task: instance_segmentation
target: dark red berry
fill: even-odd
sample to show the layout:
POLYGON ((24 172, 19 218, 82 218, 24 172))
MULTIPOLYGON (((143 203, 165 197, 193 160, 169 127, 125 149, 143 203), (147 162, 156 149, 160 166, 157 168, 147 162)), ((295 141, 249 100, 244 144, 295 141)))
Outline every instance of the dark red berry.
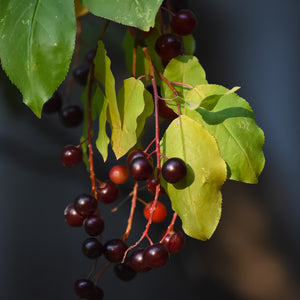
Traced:
POLYGON ((178 11, 176 15, 172 18, 171 23, 171 27, 174 33, 183 36, 191 34, 194 30, 197 24, 197 20, 196 17, 192 11, 185 9, 181 9, 183 10, 178 11))
MULTIPOLYGON (((153 177, 152 175, 151 177, 147 179, 147 187, 148 191, 154 195, 155 195, 156 191, 156 187, 159 183, 159 180, 155 179, 154 175, 153 177)), ((161 185, 160 188, 159 195, 161 195, 166 194, 166 193, 163 187, 161 185)))
POLYGON ((108 261, 109 260, 111 262, 118 262, 122 261, 124 254, 128 247, 124 241, 120 239, 114 239, 105 243, 104 248, 104 254, 108 261))
POLYGON ((109 173, 109 177, 111 181, 117 184, 121 184, 125 183, 128 179, 129 175, 129 172, 126 165, 117 165, 113 167, 112 167, 109 173))
POLYGON ((86 65, 82 65, 84 66, 79 66, 74 69, 73 72, 73 77, 80 85, 85 86, 87 82, 88 76, 90 69, 90 67, 86 65))
POLYGON ((147 158, 147 154, 143 151, 139 149, 134 149, 136 150, 131 151, 128 156, 127 159, 127 165, 129 166, 134 159, 138 157, 142 157, 147 158))
POLYGON ((167 263, 169 259, 169 254, 168 249, 165 245, 161 243, 157 243, 147 247, 145 250, 144 254, 145 262, 149 267, 153 268, 157 268, 161 267, 167 263))
MULTIPOLYGON (((157 223, 164 221, 167 215, 167 210, 164 204, 159 201, 157 201, 156 207, 153 214, 152 218, 152 222, 157 223)), ((151 201, 145 206, 143 212, 146 219, 149 220, 152 210, 152 206, 154 202, 155 201, 151 201)))
POLYGON ((107 204, 114 202, 116 200, 117 200, 119 192, 118 188, 116 184, 110 181, 105 181, 101 186, 97 188, 97 197, 100 202, 107 204))
POLYGON ((156 40, 155 47, 155 49, 158 55, 163 59, 168 61, 177 56, 183 54, 183 43, 181 37, 171 33, 167 33, 162 35, 156 40))
POLYGON ((98 216, 89 216, 91 217, 87 217, 84 222, 84 226, 86 233, 92 236, 96 236, 100 235, 103 231, 105 226, 104 220, 98 216))
POLYGON ((74 203, 74 207, 75 209, 81 216, 86 217, 90 216, 96 211, 98 204, 96 199, 90 195, 86 194, 82 194, 75 199, 74 203))
POLYGON ((129 169, 131 176, 136 180, 140 181, 148 179, 151 174, 153 173, 153 169, 152 165, 149 160, 144 157, 138 157, 134 159, 133 159, 130 164, 129 169))
POLYGON ((159 99, 158 104, 158 108, 159 116, 165 119, 172 120, 173 120, 179 116, 169 107, 167 105, 164 100, 159 99))
POLYGON ((88 296, 93 294, 95 287, 92 281, 91 281, 87 279, 79 279, 75 281, 74 288, 75 293, 81 298, 87 298, 88 296))
POLYGON ((60 158, 63 165, 69 167, 75 166, 82 162, 82 158, 83 156, 81 148, 73 145, 68 145, 64 147, 61 152, 60 158))
POLYGON ((163 245, 164 243, 167 247, 169 251, 169 253, 176 253, 180 251, 183 247, 185 242, 185 238, 183 233, 179 231, 170 231, 163 241, 163 245))
POLYGON ((137 249, 139 250, 135 250, 130 256, 128 260, 128 262, 132 269, 139 273, 149 272, 148 271, 152 269, 145 263, 144 254, 144 249, 137 249))
POLYGON ((85 57, 86 61, 90 64, 92 64, 94 59, 96 55, 96 49, 94 48, 92 49, 91 49, 86 53, 85 57))
POLYGON ((84 221, 84 217, 79 214, 78 213, 75 209, 73 204, 69 204, 65 209, 64 211, 64 215, 65 219, 68 224, 69 225, 73 227, 80 227, 82 226, 84 221))
POLYGON ((183 179, 186 175, 187 171, 186 165, 185 165, 184 161, 179 158, 170 158, 163 164, 162 169, 162 175, 165 180, 170 183, 176 183, 183 179))
POLYGON ((128 263, 124 262, 126 263, 121 263, 115 264, 114 269, 114 271, 117 277, 123 281, 129 281, 133 279, 136 275, 136 271, 133 270, 128 263))
POLYGON ((85 240, 82 245, 82 251, 85 256, 91 259, 95 259, 99 257, 100 257, 103 252, 104 249, 102 244, 95 238, 89 238, 85 240))
POLYGON ((96 286, 94 286, 94 290, 91 293, 86 299, 87 300, 103 300, 104 298, 104 293, 102 289, 96 286))
POLYGON ((50 99, 45 102, 43 106, 42 112, 47 114, 54 113, 59 111, 62 105, 62 100, 58 92, 55 92, 50 99))
POLYGON ((60 119, 63 125, 67 127, 75 127, 79 126, 82 122, 83 118, 83 112, 81 108, 75 105, 71 105, 63 108, 60 112, 60 119))

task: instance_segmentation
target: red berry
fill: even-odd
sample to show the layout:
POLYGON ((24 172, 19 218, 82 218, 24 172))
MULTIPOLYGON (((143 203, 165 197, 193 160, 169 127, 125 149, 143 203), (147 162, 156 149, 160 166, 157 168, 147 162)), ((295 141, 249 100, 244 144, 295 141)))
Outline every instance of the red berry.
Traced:
POLYGON ((176 15, 172 18, 171 23, 171 27, 174 33, 183 36, 191 34, 194 30, 197 24, 197 22, 196 17, 192 11, 185 9, 181 9, 183 10, 178 11, 176 15))
POLYGON ((183 54, 183 43, 181 37, 178 36, 174 34, 168 33, 160 36, 156 41, 155 45, 155 49, 158 55, 163 59, 168 61, 177 56, 183 54))
POLYGON ((165 119, 172 120, 173 120, 179 116, 169 107, 167 105, 164 100, 159 100, 158 103, 158 108, 159 116, 165 119))
POLYGON ((69 225, 73 227, 80 227, 82 226, 84 221, 84 217, 79 214, 78 213, 75 209, 73 204, 69 204, 65 209, 64 211, 64 215, 65 219, 68 224, 69 225))
POLYGON ((63 165, 69 167, 75 166, 82 162, 82 158, 83 156, 82 151, 79 147, 72 145, 68 145, 64 147, 61 152, 60 158, 63 165))
MULTIPOLYGON (((164 204, 158 201, 157 202, 156 207, 152 217, 152 222, 158 223, 164 221, 167 215, 167 210, 164 204)), ((152 206, 154 201, 150 201, 144 208, 144 215, 147 220, 149 219, 152 211, 152 206)))
POLYGON ((109 173, 109 177, 111 181, 117 184, 121 184, 125 183, 128 179, 129 175, 129 172, 126 166, 127 165, 117 165, 113 167, 112 167, 109 173))

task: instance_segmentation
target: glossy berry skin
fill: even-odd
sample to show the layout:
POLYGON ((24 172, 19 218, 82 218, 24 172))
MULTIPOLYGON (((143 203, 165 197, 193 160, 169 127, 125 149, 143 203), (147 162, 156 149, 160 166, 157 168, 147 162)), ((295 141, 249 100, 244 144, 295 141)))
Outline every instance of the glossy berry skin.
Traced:
POLYGON ((147 180, 153 172, 153 168, 149 160, 144 157, 137 157, 131 161, 129 168, 130 173, 133 178, 138 181, 147 180))
MULTIPOLYGON (((164 204, 159 201, 157 201, 157 204, 154 212, 152 218, 152 222, 157 223, 164 221, 167 215, 167 210, 164 204)), ((152 210, 152 205, 154 201, 151 201, 145 206, 143 212, 146 219, 149 220, 152 210)))
POLYGON ((104 248, 104 254, 108 261, 109 260, 111 262, 118 262, 122 261, 124 254, 128 247, 124 241, 120 239, 114 239, 105 243, 104 248))
POLYGON ((169 253, 176 253, 180 251, 183 247, 185 243, 185 238, 183 233, 179 231, 170 231, 163 241, 163 244, 166 245, 169 251, 169 253))
POLYGON ((144 249, 137 249, 139 250, 135 250, 130 256, 128 260, 128 262, 131 268, 138 273, 142 273, 150 271, 152 269, 145 263, 144 254, 144 249))
POLYGON ((49 100, 44 103, 43 107, 42 112, 48 114, 54 113, 59 111, 62 105, 62 100, 58 92, 55 92, 49 100))
POLYGON ((169 120, 173 120, 179 116, 170 108, 167 105, 164 100, 159 99, 158 104, 158 108, 159 116, 165 119, 169 120))
POLYGON ((75 105, 71 105, 64 107, 60 112, 60 120, 64 126, 69 127, 76 127, 80 125, 82 123, 83 119, 83 112, 81 108, 79 106, 75 105))
POLYGON ((77 295, 81 298, 87 298, 88 296, 93 294, 95 287, 92 281, 91 281, 87 279, 79 279, 75 281, 74 286, 74 290, 76 294, 77 295))
POLYGON ((114 202, 118 198, 119 190, 115 183, 114 183, 110 181, 107 181, 103 183, 103 185, 97 188, 97 195, 98 201, 99 201, 105 204, 109 204, 114 202))
POLYGON ((83 156, 82 151, 79 147, 72 145, 66 145, 62 150, 60 155, 60 159, 63 165, 69 167, 75 166, 82 162, 82 158, 83 156))
POLYGON ((78 83, 83 86, 85 86, 87 82, 89 71, 90 70, 89 66, 83 65, 84 66, 79 66, 74 69, 73 72, 73 77, 76 81, 78 83))
POLYGON ((183 36, 191 34, 194 30, 197 24, 197 20, 196 17, 192 11, 185 9, 181 9, 183 10, 178 11, 176 15, 172 18, 171 23, 171 28, 173 32, 181 36, 183 36))
POLYGON ((143 151, 139 149, 134 149, 136 150, 131 151, 128 156, 127 159, 127 164, 129 167, 131 163, 135 158, 142 157, 147 158, 147 154, 143 151))
POLYGON ((169 254, 168 249, 165 245, 161 243, 157 243, 147 247, 145 250, 144 254, 145 262, 149 267, 154 268, 158 268, 163 266, 168 262, 169 258, 169 254))
POLYGON ((87 217, 84 222, 84 226, 86 233, 90 235, 91 236, 96 236, 100 235, 103 231, 105 227, 105 224, 103 219, 98 216, 89 216, 91 217, 87 217))
POLYGON ((114 271, 116 275, 120 280, 125 281, 129 281, 133 279, 136 275, 137 273, 131 267, 127 262, 123 263, 119 263, 115 264, 114 269, 114 271))
POLYGON ((181 37, 171 33, 167 33, 162 35, 156 40, 155 47, 155 49, 158 55, 164 60, 168 61, 177 56, 183 54, 183 43, 181 37))
POLYGON ((79 214, 85 218, 92 215, 96 210, 98 205, 97 200, 93 197, 90 195, 86 194, 82 194, 75 199, 74 203, 74 207, 75 209, 78 213, 79 214))
POLYGON ((73 204, 70 204, 65 208, 64 212, 64 216, 65 220, 68 224, 69 225, 73 227, 80 227, 82 226, 84 221, 84 217, 79 214, 78 213, 75 209, 73 204))
POLYGON ((176 183, 183 179, 186 175, 187 171, 186 165, 185 165, 184 161, 179 158, 170 158, 163 164, 162 169, 162 175, 165 180, 170 183, 176 183))
MULTIPOLYGON (((159 180, 155 179, 154 175, 153 177, 152 175, 151 177, 147 179, 147 188, 150 193, 154 195, 155 195, 156 191, 156 187, 159 183, 159 180)), ((161 185, 160 188, 159 195, 161 195, 166 194, 166 193, 163 187, 161 185)))
POLYGON ((102 244, 95 238, 89 238, 85 240, 82 245, 82 251, 85 256, 91 259, 95 259, 101 256, 102 254, 104 249, 102 244))
POLYGON ((117 165, 113 167, 112 167, 109 173, 109 176, 110 180, 116 184, 122 184, 126 182, 128 180, 129 176, 129 172, 126 165, 117 165))

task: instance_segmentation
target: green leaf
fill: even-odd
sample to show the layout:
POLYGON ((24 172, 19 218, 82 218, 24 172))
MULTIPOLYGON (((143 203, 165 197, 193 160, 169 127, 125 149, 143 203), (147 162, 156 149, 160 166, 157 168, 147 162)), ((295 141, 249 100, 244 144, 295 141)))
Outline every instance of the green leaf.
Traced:
MULTIPOLYGON (((123 41, 123 49, 124 49, 127 68, 130 74, 133 75, 132 65, 133 63, 133 55, 134 41, 134 37, 132 36, 128 30, 127 31, 123 41)), ((137 45, 136 60, 136 77, 138 77, 142 75, 149 74, 149 67, 144 53, 141 47, 137 45)))
POLYGON ((82 0, 83 5, 91 12, 96 15, 125 25, 139 28, 145 31, 149 30, 151 26, 154 27, 155 17, 159 8, 162 3, 162 0, 109 0, 111 1, 103 0, 82 0))
MULTIPOLYGON (((178 82, 188 84, 192 86, 203 84, 207 84, 204 70, 200 64, 197 58, 192 56, 178 56, 170 61, 167 66, 163 74, 169 81, 178 82)), ((169 87, 163 81, 162 88, 162 96, 165 98, 172 98, 174 97, 173 93, 169 87)), ((176 86, 176 90, 178 91, 179 95, 185 98, 187 94, 190 89, 185 87, 180 86, 176 86)))
POLYGON ((23 100, 32 110, 40 118, 43 104, 48 100, 65 77, 68 70, 75 44, 76 25, 73 0, 59 1, 37 0, 0 0, 0 53, 1 63, 3 68, 12 82, 16 85, 23 95, 23 100))
POLYGON ((196 239, 205 240, 211 237, 220 219, 222 198, 220 190, 226 178, 226 165, 224 161, 220 156, 217 144, 215 140, 202 125, 186 116, 182 115, 171 123, 167 129, 161 142, 161 151, 169 158, 178 157, 184 160, 187 165, 187 177, 177 184, 171 184, 167 183, 162 179, 162 184, 171 200, 173 209, 175 210, 182 220, 182 226, 186 234, 196 239))
POLYGON ((207 84, 205 85, 199 85, 197 86, 186 94, 185 103, 186 107, 190 109, 195 109, 199 107, 200 106, 208 110, 212 110, 223 95, 226 94, 234 93, 240 87, 234 87, 233 89, 229 90, 222 86, 213 84, 207 84))
POLYGON ((221 97, 211 112, 200 107, 195 110, 190 110, 186 108, 182 108, 182 113, 192 118, 201 124, 216 138, 220 151, 221 155, 226 162, 228 167, 228 178, 249 183, 257 183, 258 177, 262 171, 265 160, 262 148, 264 141, 264 135, 262 130, 257 126, 253 112, 247 101, 232 92, 221 97))
POLYGON ((95 105, 97 105, 97 109, 99 116, 98 138, 97 138, 96 142, 96 146, 98 150, 101 154, 105 163, 106 160, 108 155, 108 147, 110 140, 106 133, 107 113, 108 102, 104 95, 102 91, 98 86, 91 102, 95 105))
POLYGON ((187 36, 182 36, 182 38, 184 45, 184 51, 186 55, 193 55, 195 51, 196 47, 195 39, 194 39, 193 35, 185 35, 187 36))
POLYGON ((142 113, 138 116, 137 120, 137 124, 136 135, 138 139, 140 138, 143 132, 145 125, 146 119, 153 113, 154 107, 154 103, 152 95, 148 90, 144 89, 143 98, 144 96, 144 109, 142 113))
POLYGON ((112 147, 117 159, 118 159, 124 155, 136 144, 137 140, 136 129, 137 131, 137 118, 143 113, 145 104, 143 95, 144 93, 144 84, 140 81, 132 77, 124 80, 124 85, 119 92, 117 97, 118 105, 119 110, 122 122, 120 127, 113 126, 114 134, 111 138, 112 147))

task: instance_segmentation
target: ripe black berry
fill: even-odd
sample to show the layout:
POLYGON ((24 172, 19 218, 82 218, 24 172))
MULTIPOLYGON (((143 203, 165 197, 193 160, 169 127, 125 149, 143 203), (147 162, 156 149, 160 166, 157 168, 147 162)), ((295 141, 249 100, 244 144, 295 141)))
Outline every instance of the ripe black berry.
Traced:
MULTIPOLYGON (((155 179, 154 175, 153 177, 152 175, 151 177, 147 179, 147 187, 148 191, 154 195, 155 195, 156 191, 156 186, 160 183, 159 180, 155 179)), ((161 195, 166 194, 166 193, 163 187, 161 185, 160 188, 159 195, 161 195)))
POLYGON ((61 161, 64 166, 70 167, 78 165, 82 160, 83 155, 81 150, 80 147, 79 147, 72 145, 67 145, 62 149, 60 157, 61 161))
POLYGON ((110 181, 107 181, 103 183, 103 185, 97 188, 97 197, 100 202, 107 204, 114 202, 118 198, 119 190, 116 184, 110 181))
POLYGON ((165 119, 172 120, 173 120, 179 116, 169 107, 167 105, 164 100, 159 99, 158 104, 158 108, 159 116, 165 119))
POLYGON ((136 150, 131 151, 128 156, 127 159, 127 164, 129 167, 131 163, 135 158, 139 157, 142 157, 147 158, 147 154, 143 151, 139 149, 134 149, 136 150))
POLYGON ((85 240, 82 245, 82 251, 85 256, 91 259, 99 258, 98 257, 102 254, 104 249, 102 244, 95 238, 89 238, 85 240))
POLYGON ((140 181, 148 179, 149 177, 153 172, 153 168, 149 160, 144 157, 137 157, 131 161, 129 168, 131 176, 136 180, 140 181))
POLYGON ((86 217, 90 216, 96 211, 97 207, 98 204, 96 199, 90 195, 86 194, 82 194, 75 199, 74 203, 74 207, 75 209, 81 216, 86 217))
POLYGON ((81 85, 83 86, 86 85, 89 72, 90 69, 89 66, 83 65, 84 66, 79 66, 74 69, 73 72, 73 76, 76 81, 81 85))
POLYGON ((86 233, 92 236, 96 236, 100 235, 103 231, 105 226, 103 219, 98 216, 89 216, 91 217, 87 217, 84 222, 84 226, 86 233))
POLYGON ((135 250, 130 256, 128 260, 128 262, 131 268, 137 272, 140 273, 148 272, 148 271, 152 269, 146 264, 144 256, 144 249, 137 249, 139 250, 135 250))
POLYGON ((120 262, 123 258, 124 254, 128 247, 124 241, 120 239, 114 239, 105 243, 104 248, 104 254, 108 261, 109 260, 111 262, 120 262))
POLYGON ((156 41, 155 45, 155 49, 158 55, 163 59, 167 61, 168 61, 177 56, 183 54, 183 43, 181 38, 174 34, 168 33, 160 36, 156 41))
POLYGON ((173 17, 170 25, 174 33, 183 36, 191 34, 194 30, 197 24, 197 22, 196 17, 192 11, 186 9, 182 9, 173 17))
POLYGON ((150 246, 145 249, 144 256, 145 262, 149 267, 153 268, 157 268, 161 267, 167 263, 169 259, 169 254, 168 249, 165 245, 161 243, 157 243, 150 246))
POLYGON ((82 122, 83 118, 83 112, 81 108, 75 105, 71 105, 63 108, 60 112, 60 120, 64 126, 69 127, 75 127, 79 126, 82 122))
POLYGON ((97 286, 94 286, 94 290, 91 293, 86 299, 89 300, 103 300, 104 298, 104 293, 102 289, 97 286))
POLYGON ((186 175, 187 171, 186 165, 185 165, 184 161, 179 158, 170 158, 163 164, 162 169, 162 175, 165 180, 170 183, 176 183, 183 179, 186 175))
POLYGON ((75 281, 74 288, 75 293, 81 298, 86 298, 94 292, 95 287, 92 281, 91 281, 87 279, 79 279, 75 281))
POLYGON ((166 245, 169 251, 169 253, 176 253, 180 251, 183 247, 185 242, 184 234, 182 232, 178 231, 170 231, 163 241, 163 244, 166 245))
POLYGON ((52 113, 57 112, 59 111, 62 105, 62 100, 58 92, 55 92, 50 99, 45 102, 43 106, 42 112, 48 114, 52 113))
POLYGON ((117 277, 122 280, 125 281, 129 281, 133 279, 136 275, 136 271, 133 270, 128 263, 124 262, 126 263, 121 263, 115 264, 114 269, 114 271, 117 277))
POLYGON ((64 215, 65 219, 68 224, 69 225, 73 227, 80 227, 82 226, 84 221, 84 217, 79 214, 78 213, 75 209, 73 204, 71 204, 67 206, 64 211, 64 215))

